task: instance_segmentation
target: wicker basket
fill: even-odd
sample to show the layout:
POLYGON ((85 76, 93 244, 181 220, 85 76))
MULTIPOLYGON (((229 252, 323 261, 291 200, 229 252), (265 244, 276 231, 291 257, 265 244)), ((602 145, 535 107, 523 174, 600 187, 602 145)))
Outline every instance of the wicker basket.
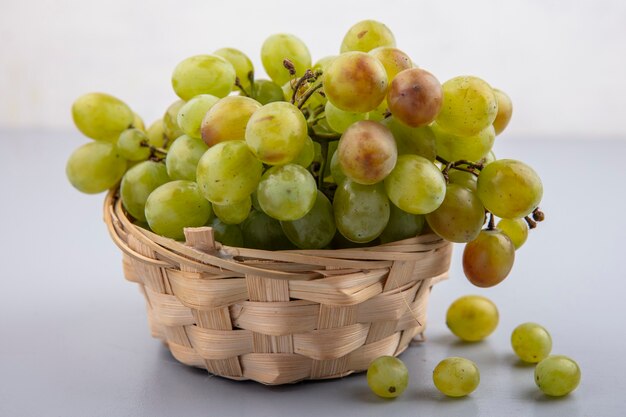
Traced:
POLYGON ((138 284, 146 299, 149 323, 153 336, 162 339, 176 359, 185 364, 206 369, 213 374, 236 380, 253 380, 266 384, 285 384, 302 380, 336 378, 367 369, 370 362, 381 355, 398 355, 406 349, 412 339, 424 331, 427 301, 432 285, 448 276, 452 245, 434 235, 427 235, 375 247, 359 249, 268 251, 229 247, 214 241, 211 227, 185 229, 186 244, 161 237, 134 225, 126 216, 116 192, 110 192, 105 201, 104 218, 112 238, 123 253, 123 265, 126 278, 138 284))

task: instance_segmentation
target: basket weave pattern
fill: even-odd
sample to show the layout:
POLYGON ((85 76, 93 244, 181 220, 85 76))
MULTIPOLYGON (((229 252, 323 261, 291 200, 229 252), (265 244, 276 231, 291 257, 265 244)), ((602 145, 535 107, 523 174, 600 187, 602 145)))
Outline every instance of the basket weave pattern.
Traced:
POLYGON ((412 339, 424 331, 428 297, 432 285, 448 276, 452 245, 434 235, 427 235, 375 247, 357 249, 269 251, 229 247, 214 241, 211 228, 185 229, 186 243, 176 242, 133 225, 127 217, 115 192, 110 192, 105 202, 104 217, 112 238, 123 253, 123 265, 126 278, 138 284, 145 297, 152 335, 164 341, 175 358, 185 364, 206 369, 210 373, 237 380, 253 380, 266 384, 285 384, 307 379, 336 378, 367 369, 370 362, 381 355, 398 355, 406 349, 412 339))

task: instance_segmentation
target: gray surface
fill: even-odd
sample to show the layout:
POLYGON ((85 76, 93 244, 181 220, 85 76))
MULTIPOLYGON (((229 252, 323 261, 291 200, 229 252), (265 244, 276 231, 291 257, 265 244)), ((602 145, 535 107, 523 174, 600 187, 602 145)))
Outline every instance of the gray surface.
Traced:
POLYGON ((497 156, 522 159, 534 166, 544 179, 546 222, 530 236, 528 244, 519 251, 512 275, 497 288, 483 290, 473 287, 464 279, 460 266, 461 246, 456 248, 450 279, 438 285, 432 293, 426 343, 409 349, 402 357, 410 371, 411 382, 408 391, 396 401, 382 401, 369 393, 364 376, 357 375, 338 380, 270 388, 251 382, 231 382, 178 364, 159 342, 149 337, 142 298, 134 284, 123 281, 120 258, 101 221, 102 196, 85 196, 73 190, 64 179, 64 164, 72 149, 83 142, 77 133, 23 132, 0 131, 2 193, 2 242, 0 322, 0 416, 254 416, 376 416, 385 415, 456 416, 624 416, 620 398, 626 390, 624 319, 626 315, 623 235, 626 230, 624 187, 626 176, 621 160, 626 151, 626 141, 526 140, 505 137, 497 139, 497 156), (539 393, 533 384, 533 368, 517 363, 507 342, 512 328, 524 321, 539 321, 553 334, 554 352, 570 355, 581 365, 583 376, 580 388, 567 398, 552 401, 539 393), (499 306, 502 320, 496 332, 483 343, 468 345, 456 341, 443 324, 446 307, 457 297, 470 293, 485 294, 499 306), (474 394, 462 400, 446 399, 431 384, 431 371, 441 358, 453 355, 465 356, 479 363, 482 383, 474 394))

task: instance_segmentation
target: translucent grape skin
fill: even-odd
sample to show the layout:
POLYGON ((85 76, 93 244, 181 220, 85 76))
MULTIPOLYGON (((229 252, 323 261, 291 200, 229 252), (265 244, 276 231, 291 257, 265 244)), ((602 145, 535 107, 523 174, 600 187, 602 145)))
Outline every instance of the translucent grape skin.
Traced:
POLYGON ((164 129, 164 122, 162 118, 153 122, 148 128, 146 133, 148 140, 149 145, 161 148, 164 147, 167 140, 164 129))
POLYGON ((145 133, 146 131, 145 125, 143 119, 135 112, 133 112, 134 117, 132 125, 133 128, 136 128, 140 130, 145 133))
POLYGON ((200 159, 209 148, 201 139, 193 138, 184 134, 174 142, 169 149, 165 160, 168 174, 172 180, 184 180, 195 181, 197 166, 200 159))
POLYGON ((251 97, 256 100, 263 105, 278 101, 285 101, 282 88, 280 86, 269 80, 260 79, 255 81, 253 87, 251 91, 251 97))
POLYGON ((495 227, 500 230, 510 238, 516 250, 520 248, 524 244, 527 239, 529 230, 526 221, 523 219, 501 219, 495 227))
POLYGON ((477 188, 477 176, 469 172, 453 169, 448 173, 449 181, 452 184, 457 184, 466 188, 474 193, 476 192, 477 188))
MULTIPOLYGON (((249 78, 250 74, 254 74, 254 67, 252 62, 246 54, 235 48, 222 48, 215 51, 213 55, 222 57, 232 65, 235 71, 236 76, 239 80, 240 83, 248 92, 250 87, 250 80, 249 78)), ((233 82, 232 90, 235 91, 238 89, 233 82)))
POLYGON ((509 96, 504 92, 498 89, 493 89, 498 105, 498 111, 495 119, 493 122, 493 126, 495 130, 495 134, 498 135, 507 127, 511 119, 513 110, 512 102, 509 96))
POLYGON ((339 185, 348 178, 346 176, 343 172, 339 163, 338 152, 335 151, 331 159, 330 167, 330 171, 334 182, 339 185))
POLYGON ((491 87, 484 81, 479 78, 471 76, 459 76, 447 81, 442 85, 443 91, 443 104, 436 120, 441 128, 453 134, 460 136, 469 136, 477 134, 493 123, 498 111, 498 103, 491 87))
POLYGON ((463 254, 463 267, 465 275, 471 283, 479 287, 491 287, 498 284, 507 277, 513 265, 515 256, 515 249, 510 239, 498 229, 492 230, 484 230, 480 232, 477 238, 466 244, 463 254))
POLYGON ((352 26, 345 35, 341 45, 341 52, 355 51, 368 52, 375 48, 382 47, 396 47, 395 37, 387 26, 380 22, 372 20, 363 20, 352 26))
POLYGON ((416 215, 405 212, 400 209, 393 204, 390 204, 390 216, 387 224, 380 236, 381 243, 386 243, 393 242, 414 237, 420 234, 424 228, 425 222, 425 217, 422 215, 416 215))
POLYGON ((135 116, 131 109, 122 101, 110 95, 102 93, 88 93, 81 96, 75 100, 72 106, 72 115, 74 123, 79 130, 87 137, 97 140, 112 142, 116 142, 121 132, 133 126, 135 116))
POLYGON ((312 208, 315 203, 317 194, 317 186, 314 177, 304 168, 294 163, 270 168, 263 175, 257 189, 257 195, 258 201, 264 213, 278 220, 285 221, 291 221, 299 219, 305 216, 312 208))
POLYGON ((522 218, 532 212, 539 204, 543 195, 543 188, 541 180, 535 171, 529 166, 519 161, 508 159, 502 159, 490 163, 482 169, 478 179, 477 192, 486 209, 498 217, 510 219, 522 218))
POLYGON ((402 155, 397 158, 396 166, 384 181, 385 188, 390 200, 399 208, 411 214, 427 214, 437 209, 445 199, 446 183, 441 171, 430 161, 420 156, 414 155, 402 155))
POLYGON ((512 333, 511 338, 511 345, 516 355, 523 361, 529 363, 538 363, 550 354, 552 347, 552 340, 550 335, 545 328, 538 324, 537 323, 524 323, 516 327, 512 333))
POLYGON ((242 200, 251 195, 259 183, 263 169, 263 165, 251 152, 244 141, 226 141, 209 148, 199 160, 196 175, 196 180, 204 197, 215 204, 228 204, 242 200))
POLYGON ((231 140, 245 140, 246 127, 252 115, 263 106, 255 100, 248 97, 240 96, 229 96, 220 100, 214 105, 209 110, 202 121, 201 130, 201 135, 203 140, 209 147, 221 142, 231 140))
POLYGON ((577 363, 569 357, 562 355, 553 355, 542 360, 535 368, 535 380, 536 384, 545 395, 557 397, 566 395, 576 389, 580 382, 581 376, 581 372, 577 363))
POLYGON ((206 224, 211 227, 212 227, 214 232, 215 240, 227 246, 238 247, 244 247, 244 242, 243 235, 241 229, 238 225, 230 225, 223 222, 218 218, 214 217, 206 224))
POLYGON ((435 136, 430 126, 414 128, 405 125, 399 122, 392 116, 385 119, 381 122, 384 125, 390 130, 395 138, 399 155, 412 154, 421 156, 433 162, 437 156, 435 136))
POLYGON ((209 94, 221 98, 227 96, 235 83, 236 73, 232 65, 225 59, 219 56, 213 55, 197 55, 185 59, 178 64, 174 70, 171 80, 174 91, 180 98, 186 101, 200 94, 209 94))
POLYGON ((377 122, 369 121, 358 121, 350 126, 341 137, 337 149, 338 161, 342 171, 348 178, 360 184, 369 185, 377 183, 385 179, 395 166, 397 159, 397 149, 395 140, 391 132, 383 125, 377 122))
POLYGON ((449 133, 441 128, 437 123, 433 123, 431 127, 436 139, 436 147, 438 155, 448 161, 455 161, 462 160, 477 161, 488 155, 495 141, 495 132, 493 126, 488 126, 477 134, 464 137, 459 136, 449 133))
POLYGON ((391 83, 387 95, 387 101, 389 109, 396 119, 405 124, 412 127, 420 127, 428 125, 436 118, 441 108, 443 99, 442 87, 436 77, 429 72, 419 68, 409 68, 397 74, 391 83))
POLYGON ((367 383, 372 392, 378 396, 384 398, 395 398, 401 395, 407 389, 409 382, 409 371, 401 360, 392 356, 381 356, 374 360, 369 366, 367 372, 367 383))
POLYGON ((260 211, 252 211, 247 219, 241 225, 244 241, 244 246, 248 248, 268 250, 281 250, 294 248, 292 244, 284 233, 278 220, 274 219, 260 211))
POLYGON ((266 72, 269 76, 277 85, 281 86, 292 78, 283 64, 283 60, 288 59, 294 65, 297 76, 302 76, 306 70, 311 67, 311 55, 305 43, 295 36, 290 34, 276 34, 267 38, 264 42, 261 48, 261 57, 263 66, 266 72))
POLYGON ((201 127, 203 119, 207 113, 220 99, 214 96, 206 94, 202 94, 191 99, 182 106, 179 111, 177 117, 177 121, 178 125, 183 132, 189 136, 195 138, 201 138, 201 127))
POLYGON ((210 204, 202 195, 196 183, 189 181, 179 180, 166 183, 155 189, 148 197, 145 208, 145 215, 150 228, 156 233, 162 236, 177 240, 184 240, 184 227, 200 227, 207 223, 212 213, 210 204))
POLYGON ((251 199, 249 195, 247 198, 241 201, 223 205, 212 204, 213 213, 225 224, 234 225, 242 223, 248 216, 252 208, 251 199))
POLYGON ((438 235, 449 241, 459 243, 468 242, 476 238, 480 232, 485 220, 485 213, 484 208, 480 200, 473 192, 462 186, 452 183, 447 186, 445 197, 442 203, 437 209, 430 213, 426 214, 426 220, 431 229, 438 235))
POLYGON ((305 216, 295 221, 281 221, 281 226, 285 234, 294 245, 301 249, 320 249, 326 247, 332 240, 336 232, 336 227, 334 217, 333 206, 326 196, 318 190, 315 202, 313 206, 305 216))
POLYGON ((370 50, 368 53, 378 59, 382 63, 385 68, 389 83, 395 78, 397 74, 406 69, 413 68, 413 64, 409 56, 399 49, 393 47, 383 46, 370 50))
POLYGON ((304 146, 301 151, 298 155, 292 162, 293 163, 301 166, 305 168, 309 167, 313 161, 315 157, 315 142, 307 135, 304 146))
POLYGON ((477 295, 469 295, 458 298, 450 305, 447 311, 446 318, 446 324, 453 334, 454 334, 462 340, 468 342, 476 342, 484 339, 494 332, 499 322, 499 313, 497 307, 492 301, 485 297, 477 295))
POLYGON ((372 185, 362 185, 346 179, 338 187, 335 193, 333 204, 336 225, 341 234, 349 240, 358 243, 365 243, 374 240, 382 233, 386 226, 390 215, 390 204, 381 183, 372 185))
POLYGON ((163 129, 164 133, 168 140, 165 145, 168 147, 179 137, 185 134, 178 124, 178 116, 179 112, 186 102, 182 100, 177 100, 168 107, 163 117, 163 129))
POLYGON ((143 146, 148 143, 147 135, 139 129, 135 128, 131 128, 122 132, 117 142, 117 149, 119 154, 125 159, 131 161, 142 161, 148 159, 151 152, 148 146, 143 146))
POLYGON ((129 169, 123 177, 120 188, 120 194, 123 206, 128 213, 137 220, 142 222, 146 222, 145 211, 145 207, 148 197, 155 189, 171 180, 167 173, 164 163, 152 161, 144 161, 129 169))
POLYGON ((262 107, 253 114, 246 127, 245 136, 246 142, 256 157, 265 164, 274 165, 281 165, 289 163, 298 156, 305 144, 308 134, 307 123, 301 111, 295 106, 286 102, 273 102, 262 107))
POLYGON ((377 108, 385 98, 388 85, 387 75, 384 67, 377 59, 363 52, 347 52, 337 57, 328 68, 324 76, 324 91, 329 101, 338 108, 345 111, 365 113, 377 108))
POLYGON ((124 174, 127 168, 127 161, 119 155, 114 144, 107 142, 96 141, 85 144, 74 151, 69 158, 66 167, 66 175, 71 184, 81 192, 89 194, 96 194, 107 190, 115 186, 120 180, 124 174))
POLYGON ((343 133, 353 124, 358 121, 365 120, 368 115, 367 113, 349 112, 340 109, 335 106, 329 101, 325 105, 325 110, 326 120, 329 126, 335 131, 339 133, 343 133))
POLYGON ((466 396, 473 392, 478 386, 480 382, 480 373, 478 368, 475 363, 467 359, 459 357, 451 357, 443 360, 436 366, 433 372, 433 381, 436 388, 444 394, 451 397, 461 397, 466 396))

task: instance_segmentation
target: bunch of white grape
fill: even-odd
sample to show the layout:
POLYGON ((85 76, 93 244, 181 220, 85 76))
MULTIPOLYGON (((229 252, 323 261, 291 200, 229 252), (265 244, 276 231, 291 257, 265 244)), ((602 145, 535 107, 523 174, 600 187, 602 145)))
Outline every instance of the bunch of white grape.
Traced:
POLYGON ((89 93, 77 99, 72 108, 74 122, 80 131, 95 141, 78 148, 70 157, 66 172, 71 183, 82 192, 97 193, 119 186, 124 208, 135 223, 168 238, 182 240, 184 227, 211 226, 222 244, 272 250, 338 248, 375 245, 413 237, 429 229, 448 241, 468 243, 463 256, 464 271, 471 282, 482 287, 496 285, 509 274, 517 248, 525 241, 528 230, 544 217, 537 207, 542 197, 542 182, 528 165, 512 159, 497 160, 491 150, 496 137, 507 126, 513 112, 510 97, 475 76, 458 76, 443 83, 396 47, 395 38, 386 25, 368 19, 356 24, 346 33, 337 56, 324 57, 313 64, 307 45, 291 34, 271 35, 263 44, 260 57, 270 80, 256 79, 253 64, 243 52, 230 47, 209 54, 192 56, 179 63, 172 73, 172 87, 180 99, 169 106, 163 116, 146 129, 140 118, 121 100, 102 93, 89 93), (496 227, 493 216, 502 218, 496 227))

